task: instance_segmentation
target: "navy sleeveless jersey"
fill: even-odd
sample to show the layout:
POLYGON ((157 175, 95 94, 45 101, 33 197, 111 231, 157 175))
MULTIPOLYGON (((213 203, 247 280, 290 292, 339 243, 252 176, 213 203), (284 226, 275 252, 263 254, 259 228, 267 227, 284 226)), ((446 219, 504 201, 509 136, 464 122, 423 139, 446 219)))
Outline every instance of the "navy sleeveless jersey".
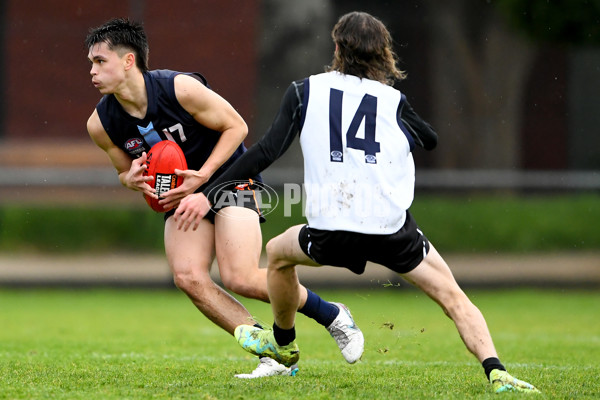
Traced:
MULTIPOLYGON (((152 145, 162 140, 173 140, 183 149, 189 169, 199 170, 210 155, 220 136, 220 132, 214 131, 198 123, 179 103, 175 95, 174 82, 174 77, 182 72, 167 70, 155 70, 143 73, 147 92, 148 103, 146 115, 142 120, 128 114, 112 94, 103 96, 96 108, 101 122, 111 141, 133 158, 139 158, 143 151, 148 152, 152 145)), ((211 176, 211 181, 247 150, 241 143, 232 156, 211 176)), ((200 73, 185 73, 208 87, 206 79, 200 73)), ((261 177, 256 177, 259 182, 261 177)))

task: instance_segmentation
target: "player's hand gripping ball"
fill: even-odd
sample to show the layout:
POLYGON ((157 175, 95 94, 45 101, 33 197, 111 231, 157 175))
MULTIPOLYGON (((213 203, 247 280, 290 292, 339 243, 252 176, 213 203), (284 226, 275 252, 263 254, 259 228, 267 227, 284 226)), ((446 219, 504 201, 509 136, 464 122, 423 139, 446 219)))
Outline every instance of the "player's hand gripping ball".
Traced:
POLYGON ((148 183, 155 188, 158 199, 153 198, 144 194, 144 197, 149 206, 156 212, 165 212, 170 210, 165 208, 157 202, 162 198, 162 194, 181 185, 184 179, 176 175, 174 169, 187 170, 187 163, 183 151, 176 143, 168 140, 163 140, 152 147, 148 153, 146 163, 148 168, 144 172, 144 176, 152 176, 155 180, 148 183))

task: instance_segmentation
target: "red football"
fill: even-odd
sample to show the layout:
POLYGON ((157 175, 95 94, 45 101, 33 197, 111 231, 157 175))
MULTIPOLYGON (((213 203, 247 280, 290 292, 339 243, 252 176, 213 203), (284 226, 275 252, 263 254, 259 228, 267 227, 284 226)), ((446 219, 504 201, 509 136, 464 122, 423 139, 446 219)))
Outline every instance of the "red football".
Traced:
MULTIPOLYGON (((145 176, 150 176, 154 177, 154 181, 147 182, 154 187, 159 198, 164 193, 171 189, 178 187, 182 184, 183 179, 174 173, 174 169, 187 170, 187 163, 182 149, 174 142, 167 140, 163 140, 152 147, 148 153, 146 163, 148 167, 144 173, 145 176)), ((170 211, 159 204, 157 199, 152 198, 144 194, 144 197, 149 206, 156 212, 163 212, 170 211)))

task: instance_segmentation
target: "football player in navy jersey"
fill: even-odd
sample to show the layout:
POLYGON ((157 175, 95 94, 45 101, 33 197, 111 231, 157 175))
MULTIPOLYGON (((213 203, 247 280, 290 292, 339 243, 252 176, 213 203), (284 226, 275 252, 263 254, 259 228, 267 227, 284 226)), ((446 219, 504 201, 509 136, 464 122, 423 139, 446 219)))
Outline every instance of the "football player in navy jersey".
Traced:
MULTIPOLYGON (((162 140, 173 140, 183 149, 189 170, 175 172, 185 179, 182 185, 161 195, 165 209, 176 207, 185 196, 200 190, 217 177, 246 150, 242 143, 248 130, 244 120, 227 101, 210 89, 203 75, 166 70, 148 70, 149 48, 143 26, 127 19, 113 19, 90 31, 85 41, 91 66, 91 82, 103 95, 86 124, 90 137, 109 157, 123 186, 156 198, 156 191, 149 184, 151 177, 145 176, 147 153, 154 144, 162 140)), ((228 206, 226 216, 218 209, 198 223, 195 230, 178 230, 171 210, 165 214, 164 238, 166 255, 176 284, 206 317, 232 335, 240 324, 255 323, 246 308, 211 279, 209 271, 216 254, 222 283, 228 289, 245 297, 268 301, 266 269, 258 269, 262 242, 259 221, 260 211, 253 197, 241 196, 245 203, 228 206)), ((328 329, 348 362, 354 363, 363 353, 363 337, 344 305, 326 302, 309 290, 302 288, 302 300, 296 305, 300 312, 314 319, 328 329)), ((295 374, 296 368, 290 364, 284 366, 267 357, 263 357, 254 373, 239 375, 244 378, 295 374)))
POLYGON ((418 227, 408 210, 414 195, 414 164, 412 152, 417 145, 431 151, 437 144, 437 133, 415 113, 401 92, 390 85, 406 76, 397 67, 389 32, 380 20, 364 12, 352 12, 341 17, 331 32, 335 47, 333 61, 327 72, 294 82, 287 89, 277 116, 266 134, 213 183, 199 193, 190 195, 181 201, 175 215, 178 228, 184 231, 196 229, 200 220, 215 202, 219 185, 230 180, 248 179, 266 168, 285 152, 298 135, 304 159, 305 212, 309 224, 294 226, 267 243, 268 284, 274 318, 273 331, 258 328, 245 324, 236 328, 235 337, 243 348, 254 354, 268 354, 262 349, 273 347, 282 355, 291 347, 297 348, 295 337, 295 305, 302 296, 295 268, 297 264, 312 266, 328 265, 345 267, 359 274, 364 272, 366 262, 371 261, 386 266, 423 291, 441 306, 446 315, 452 319, 466 347, 481 363, 494 391, 538 392, 535 387, 508 374, 498 358, 485 318, 457 284, 449 267, 418 227))

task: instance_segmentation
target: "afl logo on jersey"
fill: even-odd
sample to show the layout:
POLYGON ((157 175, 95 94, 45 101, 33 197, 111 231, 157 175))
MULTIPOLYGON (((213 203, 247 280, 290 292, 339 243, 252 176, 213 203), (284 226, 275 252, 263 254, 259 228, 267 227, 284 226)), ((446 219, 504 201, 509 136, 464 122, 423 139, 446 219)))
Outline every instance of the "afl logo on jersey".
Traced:
POLYGON ((331 161, 337 161, 339 162, 343 160, 343 154, 341 151, 333 150, 335 151, 331 151, 330 156, 331 157, 331 161))
POLYGON ((128 139, 125 143, 125 149, 132 155, 136 155, 142 152, 143 152, 143 141, 139 138, 130 138, 132 139, 128 139))
POLYGON ((365 155, 365 162, 369 164, 377 164, 377 159, 375 155, 365 155))

